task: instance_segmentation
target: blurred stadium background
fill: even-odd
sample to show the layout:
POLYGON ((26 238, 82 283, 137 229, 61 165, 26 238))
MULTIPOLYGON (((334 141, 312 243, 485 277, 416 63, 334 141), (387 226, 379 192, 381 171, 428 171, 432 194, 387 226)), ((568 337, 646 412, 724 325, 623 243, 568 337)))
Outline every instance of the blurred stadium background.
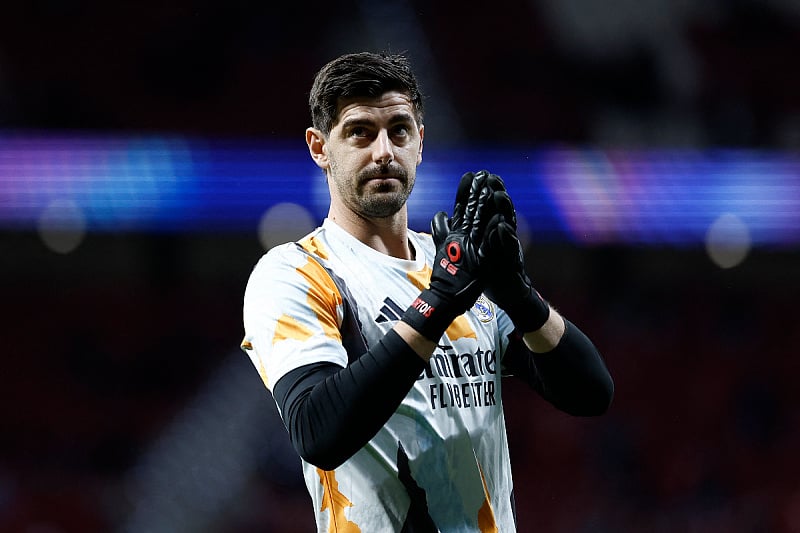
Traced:
POLYGON ((505 390, 520 532, 800 532, 800 422, 798 297, 800 293, 800 3, 792 0, 683 1, 679 0, 424 2, 253 3, 240 1, 179 3, 36 0, 4 6, 0 22, 0 228, 3 362, 0 376, 0 531, 27 533, 143 532, 236 533, 312 531, 312 516, 296 459, 269 396, 238 346, 241 336, 241 298, 250 269, 264 250, 315 227, 325 214, 326 185, 303 147, 307 92, 316 69, 339 53, 365 49, 409 52, 428 97, 425 158, 412 202, 412 227, 424 230, 436 209, 449 209, 455 182, 464 171, 488 168, 505 177, 521 211, 531 274, 542 292, 595 339, 616 378, 617 397, 608 415, 587 421, 562 415, 513 382, 505 390))

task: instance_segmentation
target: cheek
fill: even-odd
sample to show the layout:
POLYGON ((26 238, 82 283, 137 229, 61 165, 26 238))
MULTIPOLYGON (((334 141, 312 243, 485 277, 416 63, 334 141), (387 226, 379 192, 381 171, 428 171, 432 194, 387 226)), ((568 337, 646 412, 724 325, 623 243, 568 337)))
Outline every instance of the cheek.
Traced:
POLYGON ((418 165, 422 159, 422 147, 421 143, 413 143, 405 148, 404 146, 402 159, 409 163, 414 163, 418 165))
POLYGON ((329 185, 332 184, 340 191, 350 189, 349 180, 350 176, 352 173, 347 165, 347 161, 340 158, 330 158, 327 174, 329 185))
POLYGON ((355 158, 353 154, 346 151, 340 150, 338 151, 331 151, 328 156, 331 166, 335 165, 339 169, 346 169, 353 168, 354 164, 353 163, 355 158))

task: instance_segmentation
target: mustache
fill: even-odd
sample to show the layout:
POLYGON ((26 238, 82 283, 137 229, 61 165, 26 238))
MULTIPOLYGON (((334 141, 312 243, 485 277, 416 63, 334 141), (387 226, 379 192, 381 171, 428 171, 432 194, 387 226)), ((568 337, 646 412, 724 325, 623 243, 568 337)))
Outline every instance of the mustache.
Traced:
POLYGON ((359 183, 363 183, 371 179, 379 178, 394 177, 403 182, 407 182, 408 178, 408 173, 402 166, 391 163, 387 165, 377 165, 364 170, 359 173, 359 183))

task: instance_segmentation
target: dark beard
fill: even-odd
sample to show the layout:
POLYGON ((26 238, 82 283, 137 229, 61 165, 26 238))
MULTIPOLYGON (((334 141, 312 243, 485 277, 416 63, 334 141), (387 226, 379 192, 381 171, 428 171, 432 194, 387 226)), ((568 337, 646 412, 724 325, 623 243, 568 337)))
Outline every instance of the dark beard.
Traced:
POLYGON ((382 194, 380 197, 375 197, 365 198, 361 205, 362 215, 369 218, 386 218, 392 216, 402 209, 408 199, 408 195, 405 189, 401 191, 393 193, 382 194))
POLYGON ((396 178, 402 186, 399 191, 391 192, 389 186, 376 188, 376 193, 368 195, 362 195, 360 204, 362 215, 371 218, 384 218, 392 216, 402 209, 409 197, 411 190, 407 171, 399 165, 389 164, 390 165, 372 167, 361 172, 358 177, 359 187, 363 190, 369 179, 388 177, 396 178))

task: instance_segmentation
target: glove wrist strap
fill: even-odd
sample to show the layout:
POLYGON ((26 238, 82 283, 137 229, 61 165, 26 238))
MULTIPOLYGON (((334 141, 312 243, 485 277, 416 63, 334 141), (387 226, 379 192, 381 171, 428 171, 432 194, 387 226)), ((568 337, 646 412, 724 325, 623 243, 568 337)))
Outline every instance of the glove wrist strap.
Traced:
POLYGON ((550 314, 550 309, 549 305, 539 294, 535 289, 530 288, 529 293, 516 303, 505 310, 511 319, 517 329, 524 333, 539 330, 547 321, 550 314))
POLYGON ((448 300, 437 294, 430 289, 424 289, 408 308, 400 319, 412 327, 427 339, 437 342, 455 318, 454 305, 448 300))

